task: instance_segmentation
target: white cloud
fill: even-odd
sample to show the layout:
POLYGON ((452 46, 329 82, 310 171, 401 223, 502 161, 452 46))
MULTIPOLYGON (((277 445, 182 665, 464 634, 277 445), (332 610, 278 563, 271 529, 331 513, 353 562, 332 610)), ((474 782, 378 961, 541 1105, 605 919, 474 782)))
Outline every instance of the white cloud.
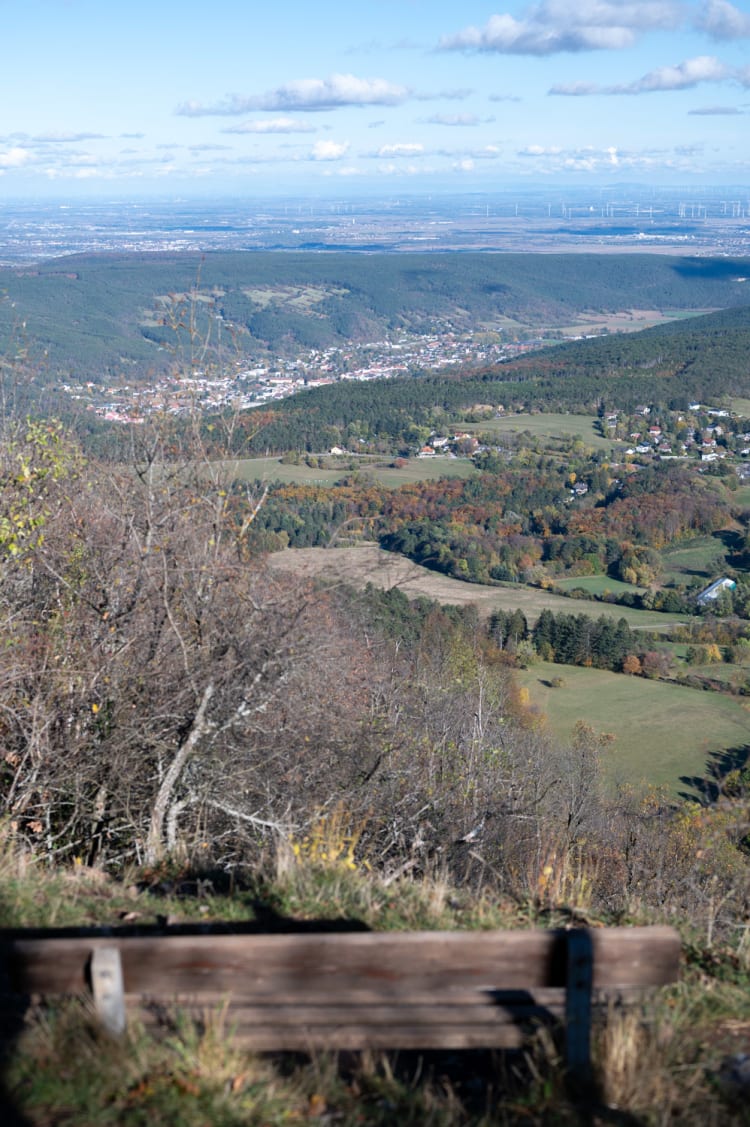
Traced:
POLYGON ((670 149, 657 149, 625 150, 613 145, 601 148, 592 146, 569 148, 531 144, 517 152, 517 156, 533 170, 532 175, 555 175, 568 172, 572 173, 611 174, 616 171, 618 175, 630 172, 651 172, 658 169, 680 172, 699 172, 703 170, 698 160, 702 155, 701 149, 695 146, 687 147, 676 146, 670 149))
POLYGON ((325 175, 334 175, 344 177, 354 177, 364 175, 364 171, 361 169, 355 166, 346 165, 334 170, 325 170, 325 175))
POLYGON ((518 151, 518 156, 530 156, 535 157, 553 155, 559 155, 563 150, 559 147, 548 147, 532 144, 518 151))
POLYGON ((494 121, 494 118, 487 118, 481 119, 473 114, 466 113, 464 114, 436 114, 424 119, 420 119, 422 123, 456 127, 470 127, 494 121))
POLYGON ((341 143, 330 140, 322 140, 315 143, 313 147, 311 155, 313 160, 318 161, 329 161, 341 159, 348 151, 350 147, 349 141, 341 143))
POLYGON ((92 133, 82 132, 78 133, 58 132, 52 132, 33 136, 31 140, 37 143, 61 143, 78 142, 86 140, 94 140, 105 139, 105 135, 97 133, 92 133))
POLYGON ((557 95, 575 97, 579 97, 595 95, 606 92, 605 88, 603 88, 592 83, 581 81, 576 81, 578 82, 558 84, 550 88, 548 92, 551 95, 557 95))
POLYGON ((632 46, 645 30, 674 28, 681 22, 682 5, 668 0, 564 0, 545 0, 529 10, 520 20, 507 13, 492 15, 483 27, 470 26, 452 35, 442 37, 439 49, 544 56, 558 53, 610 49, 620 49, 632 46))
POLYGON ((742 115, 743 111, 737 107, 721 106, 706 106, 708 107, 696 108, 688 111, 688 114, 694 116, 733 116, 742 115))
POLYGON ((420 155, 424 153, 424 146, 420 143, 397 143, 383 145, 378 150, 376 155, 380 158, 387 157, 412 157, 416 155, 420 155))
POLYGON ((454 171, 465 172, 474 172, 475 166, 473 159, 469 158, 464 158, 459 161, 455 162, 452 167, 453 167, 454 171))
POLYGON ((178 115, 193 117, 211 115, 235 115, 253 111, 325 111, 346 106, 363 105, 396 105, 405 101, 411 92, 407 87, 391 83, 383 79, 362 79, 350 74, 334 74, 325 79, 306 79, 294 81, 261 95, 245 96, 234 94, 209 107, 195 102, 182 103, 175 111, 178 115))
POLYGON ((498 146, 492 145, 487 145, 480 148, 459 150, 439 149, 435 151, 437 155, 444 156, 458 161, 463 160, 469 160, 473 162, 477 160, 496 160, 501 154, 501 150, 498 146))
POLYGON ((257 120, 245 122, 235 126, 228 127, 221 132, 236 134, 273 134, 308 133, 317 131, 316 127, 308 123, 298 121, 290 117, 283 116, 266 120, 257 120))
POLYGON ((728 77, 730 72, 726 66, 713 56, 700 56, 687 60, 675 66, 667 66, 659 68, 649 73, 635 83, 624 88, 625 92, 637 93, 658 90, 674 90, 692 87, 706 81, 719 81, 728 77))
POLYGON ((389 176, 395 175, 402 176, 402 175, 415 176, 419 175, 432 174, 433 170, 428 168, 419 169, 416 165, 410 165, 394 164, 393 162, 378 166, 378 174, 389 176))
POLYGON ((16 146, 9 149, 4 152, 0 152, 0 168, 4 169, 17 168, 21 167, 30 161, 31 155, 27 149, 16 146))
POLYGON ((584 83, 562 84, 554 86, 547 92, 552 95, 575 96, 585 96, 598 94, 609 95, 634 95, 662 91, 671 91, 692 88, 704 82, 717 82, 740 76, 729 68, 714 56, 700 56, 684 61, 676 65, 657 68, 631 83, 612 86, 599 86, 584 83))
POLYGON ((473 92, 472 88, 466 87, 459 87, 445 89, 433 92, 429 91, 415 92, 413 95, 416 100, 423 101, 446 100, 459 101, 467 99, 473 92))
POLYGON ((741 11, 726 0, 707 0, 703 7, 703 11, 696 23, 698 28, 704 31, 713 39, 723 41, 729 41, 750 37, 750 15, 741 11))

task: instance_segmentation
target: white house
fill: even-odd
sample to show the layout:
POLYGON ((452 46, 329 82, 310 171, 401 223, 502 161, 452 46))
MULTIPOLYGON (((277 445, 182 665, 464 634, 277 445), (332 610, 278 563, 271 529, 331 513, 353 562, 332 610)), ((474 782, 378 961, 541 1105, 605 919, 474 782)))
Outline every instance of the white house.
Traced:
POLYGON ((728 577, 722 577, 712 583, 697 595, 696 600, 699 605, 707 605, 708 603, 717 599, 723 591, 736 589, 736 582, 728 577))

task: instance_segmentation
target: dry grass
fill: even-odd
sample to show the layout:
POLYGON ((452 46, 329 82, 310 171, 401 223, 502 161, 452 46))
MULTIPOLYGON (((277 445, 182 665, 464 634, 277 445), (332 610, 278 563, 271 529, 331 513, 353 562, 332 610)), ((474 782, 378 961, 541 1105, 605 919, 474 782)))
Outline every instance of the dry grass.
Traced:
POLYGON ((398 586, 410 599, 422 596, 450 605, 475 604, 484 618, 497 609, 510 610, 521 609, 532 623, 545 608, 560 613, 588 614, 596 618, 604 614, 616 619, 625 618, 631 628, 664 629, 684 620, 684 616, 664 614, 586 600, 571 600, 544 590, 519 584, 487 585, 465 582, 422 567, 397 554, 387 552, 370 543, 352 548, 311 548, 289 549, 271 554, 267 559, 271 568, 305 578, 318 578, 334 583, 344 583, 360 588, 369 583, 387 590, 398 586))

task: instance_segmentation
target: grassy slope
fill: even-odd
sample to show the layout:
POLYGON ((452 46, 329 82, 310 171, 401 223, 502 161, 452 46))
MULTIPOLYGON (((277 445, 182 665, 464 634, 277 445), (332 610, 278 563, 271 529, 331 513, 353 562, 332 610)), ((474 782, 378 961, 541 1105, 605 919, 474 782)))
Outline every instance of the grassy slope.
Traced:
POLYGON ((492 586, 467 583, 429 570, 402 557, 382 550, 373 545, 332 550, 321 548, 289 549, 269 557, 272 566, 304 576, 312 576, 364 586, 368 582, 386 588, 397 585, 410 597, 424 596, 448 604, 462 605, 475 603, 482 615, 489 615, 495 609, 522 609, 529 620, 533 622, 544 609, 567 613, 611 616, 616 619, 624 618, 632 628, 658 630, 684 620, 681 616, 639 610, 589 601, 568 599, 540 589, 511 584, 492 586))
POLYGON ((709 580, 715 578, 726 566, 726 549, 718 537, 701 537, 676 547, 663 550, 662 554, 664 579, 683 583, 695 578, 709 580))
POLYGON ((681 776, 704 776, 710 753, 747 744, 750 721, 749 706, 729 697, 656 681, 579 667, 540 663, 518 674, 529 690, 531 701, 547 716, 550 729, 561 739, 569 739, 577 722, 582 719, 597 731, 615 734, 615 739, 602 757, 602 770, 609 784, 622 782, 664 784, 673 792, 683 789, 679 782, 681 776), (554 689, 545 683, 556 677, 563 678, 564 687, 554 689))
POLYGON ((605 575, 595 575, 591 576, 578 576, 555 579, 555 585, 563 590, 571 591, 577 589, 581 589, 593 595, 601 595, 607 592, 619 595, 627 593, 636 594, 644 592, 647 588, 632 585, 605 575))
POLYGON ((537 414, 507 415, 501 418, 494 418, 481 423, 467 424, 465 429, 501 436, 508 433, 529 432, 534 438, 550 440, 554 440, 569 436, 580 439, 591 449, 612 451, 625 448, 625 443, 614 442, 601 436, 595 429, 595 419, 588 415, 579 415, 560 413, 544 412, 537 414))

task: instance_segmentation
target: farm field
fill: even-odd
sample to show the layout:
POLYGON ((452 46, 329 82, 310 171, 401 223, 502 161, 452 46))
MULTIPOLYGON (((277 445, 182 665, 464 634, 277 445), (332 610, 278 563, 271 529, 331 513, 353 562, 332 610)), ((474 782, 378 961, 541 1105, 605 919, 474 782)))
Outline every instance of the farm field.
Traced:
POLYGON ((355 472, 366 473, 386 487, 396 488, 402 485, 416 481, 435 480, 441 477, 470 477, 477 472, 470 459, 436 456, 431 458, 411 459, 403 468, 392 468, 377 460, 357 459, 356 469, 352 470, 346 462, 334 468, 324 469, 302 465, 283 464, 278 457, 242 459, 233 464, 236 469, 236 479, 244 481, 264 481, 284 483, 319 484, 333 485, 355 472))
POLYGON ((725 558, 726 550, 721 540, 716 537, 707 536, 698 538, 674 548, 668 548, 662 551, 663 569, 663 578, 683 583, 693 578, 709 581, 717 576, 726 566, 725 558))
POLYGON ((678 615, 639 610, 585 600, 571 600, 540 589, 511 584, 495 586, 468 583, 427 569, 396 554, 387 552, 374 545, 364 545, 354 548, 311 548, 289 549, 269 555, 269 567, 305 578, 320 578, 363 587, 369 582, 386 590, 398 585, 410 599, 423 596, 448 604, 460 605, 475 604, 482 616, 488 616, 496 609, 510 610, 521 609, 532 623, 544 609, 571 614, 608 615, 616 619, 624 618, 633 629, 661 630, 686 619, 678 615))
POLYGON ((750 725, 750 710, 747 704, 727 696, 605 671, 540 662, 529 669, 519 671, 519 678, 530 694, 531 703, 546 715, 550 731, 561 739, 569 740, 580 719, 600 733, 611 733, 616 738, 603 751, 601 763, 603 775, 608 786, 613 787, 620 783, 664 784, 675 794, 686 789, 680 782, 681 776, 704 776, 710 753, 747 745, 750 725), (563 687, 553 688, 548 684, 555 676, 564 679, 563 687))
POLYGON ((608 592, 619 595, 626 593, 637 594, 643 593, 647 588, 634 585, 604 575, 584 576, 555 579, 555 585, 564 590, 569 591, 579 588, 593 595, 602 595, 608 592))
POLYGON ((558 442, 563 436, 571 436, 582 441, 593 449, 605 449, 609 451, 625 445, 603 437, 595 430, 595 420, 593 416, 561 413, 528 414, 512 415, 488 419, 479 423, 466 424, 466 430, 499 435, 527 431, 535 438, 558 442))

